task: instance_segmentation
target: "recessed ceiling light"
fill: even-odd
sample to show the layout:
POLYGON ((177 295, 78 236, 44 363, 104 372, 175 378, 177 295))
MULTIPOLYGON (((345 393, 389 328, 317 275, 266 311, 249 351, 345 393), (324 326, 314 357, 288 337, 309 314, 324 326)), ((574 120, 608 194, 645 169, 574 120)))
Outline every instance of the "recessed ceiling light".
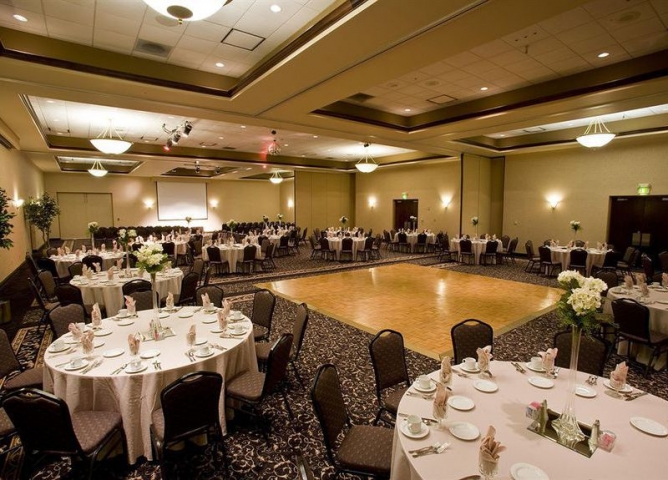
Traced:
POLYGON ((409 108, 405 108, 404 110, 405 112, 409 112, 412 110, 409 108))
POLYGON ((46 102, 50 104, 53 104, 54 102, 54 100, 47 100, 46 102))
POLYGON ((504 137, 507 135, 503 134, 499 134, 499 137, 504 137))
POLYGON ((603 53, 598 54, 598 58, 604 58, 609 56, 610 55, 609 52, 601 52, 603 53))
POLYGON ((224 63, 220 62, 216 62, 215 65, 216 67, 221 68, 225 66, 224 63))
POLYGON ((27 22, 28 20, 27 18, 19 14, 15 14, 14 13, 13 18, 21 22, 27 22))
POLYGON ((248 171, 252 170, 252 167, 249 167, 244 170, 248 171))
POLYGON ((287 144, 282 145, 285 147, 288 147, 290 145, 286 143, 287 144))
POLYGON ((480 90, 483 91, 487 91, 488 89, 488 87, 481 87, 480 90))
POLYGON ((61 132, 57 132, 57 135, 63 135, 63 133, 61 132))
POLYGON ((318 135, 313 135, 314 140, 315 139, 319 138, 318 135))
POLYGON ((278 13, 282 11, 282 9, 279 5, 275 4, 273 4, 272 6, 271 4, 270 10, 275 13, 278 13))
POLYGON ((54 122, 58 122, 61 120, 57 118, 54 118, 53 120, 54 122))
POLYGON ((247 127, 245 125, 241 125, 240 128, 244 129, 247 127))
POLYGON ((222 136, 217 137, 220 139, 224 139, 224 137, 222 136))

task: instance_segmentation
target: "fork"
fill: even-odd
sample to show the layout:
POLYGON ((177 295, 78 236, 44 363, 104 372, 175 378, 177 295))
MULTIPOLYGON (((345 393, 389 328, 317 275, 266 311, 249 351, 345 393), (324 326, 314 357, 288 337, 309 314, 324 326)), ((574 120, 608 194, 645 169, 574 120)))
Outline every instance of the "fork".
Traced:
POLYGON ((111 375, 115 375, 119 373, 125 369, 129 364, 130 363, 126 363, 112 372, 111 375))
POLYGON ((81 373, 84 374, 88 373, 88 372, 97 367, 102 363, 102 359, 97 359, 88 366, 83 369, 81 373))
POLYGON ((158 360, 155 361, 155 365, 157 368, 155 369, 159 370, 162 370, 161 364, 162 363, 158 360))
POLYGON ((446 450, 450 445, 451 444, 446 442, 446 443, 441 444, 438 448, 431 450, 430 450, 423 452, 411 454, 415 458, 419 458, 419 457, 428 455, 433 454, 439 454, 446 450))
POLYGON ((434 395, 432 394, 423 394, 411 391, 408 391, 407 390, 406 395, 410 396, 414 396, 422 398, 426 400, 429 400, 434 398, 434 395))
POLYGON ((434 450, 438 449, 441 445, 441 443, 439 442, 435 442, 434 444, 429 446, 423 447, 418 449, 410 450, 409 453, 413 455, 419 453, 427 451, 434 450))

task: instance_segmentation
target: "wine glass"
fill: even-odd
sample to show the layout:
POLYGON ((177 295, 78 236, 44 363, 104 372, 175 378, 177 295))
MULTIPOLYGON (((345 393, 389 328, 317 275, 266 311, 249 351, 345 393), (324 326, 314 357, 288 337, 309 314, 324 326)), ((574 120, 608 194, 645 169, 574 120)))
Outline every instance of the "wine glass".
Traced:
POLYGON ((498 462, 492 462, 488 460, 484 459, 482 453, 481 453, 479 457, 479 473, 483 476, 484 480, 492 480, 498 473, 498 462))
POLYGON ((433 409, 433 415, 437 422, 437 425, 440 430, 446 430, 446 423, 445 421, 447 417, 447 405, 440 407, 434 404, 433 409))

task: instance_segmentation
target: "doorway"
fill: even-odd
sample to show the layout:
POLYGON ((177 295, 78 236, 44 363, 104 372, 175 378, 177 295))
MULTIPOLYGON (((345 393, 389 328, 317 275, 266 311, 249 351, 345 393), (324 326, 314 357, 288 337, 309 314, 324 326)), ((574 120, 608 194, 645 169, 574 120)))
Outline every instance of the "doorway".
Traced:
POLYGON ((394 199, 394 218, 393 227, 395 230, 404 229, 416 229, 418 224, 417 218, 418 214, 418 199, 406 199, 398 200, 394 199), (411 221, 410 216, 416 217, 416 221, 411 221))
POLYGON ((666 220, 668 216, 668 196, 620 196, 610 197, 610 206, 608 238, 608 242, 613 244, 616 250, 622 252, 630 245, 650 255, 654 256, 664 249, 668 242, 668 224, 666 220))

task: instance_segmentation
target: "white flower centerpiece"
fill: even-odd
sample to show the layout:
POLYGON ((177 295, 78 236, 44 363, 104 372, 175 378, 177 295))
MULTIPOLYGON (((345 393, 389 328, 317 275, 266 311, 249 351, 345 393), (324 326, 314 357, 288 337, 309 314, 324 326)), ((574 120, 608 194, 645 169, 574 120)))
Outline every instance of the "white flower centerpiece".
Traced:
POLYGON ((571 448, 586 437, 581 430, 575 417, 574 406, 577 368, 581 336, 583 332, 589 334, 595 331, 600 325, 597 312, 601 305, 601 293, 607 289, 607 285, 602 280, 590 277, 584 277, 578 271, 567 270, 560 273, 557 279, 559 283, 565 290, 557 305, 557 315, 561 324, 571 329, 572 341, 567 400, 560 417, 552 423, 561 443, 571 448))
POLYGON ((235 232, 234 231, 237 225, 237 223, 234 219, 230 219, 227 223, 227 225, 230 229, 231 232, 235 232))
POLYGON ((339 219, 339 222, 343 225, 341 226, 345 226, 348 221, 347 217, 345 216, 341 216, 339 219))
POLYGON ((94 251, 95 247, 95 242, 94 237, 95 233, 97 233, 99 229, 99 225, 98 222, 92 221, 94 222, 89 222, 87 226, 87 229, 91 237, 91 247, 94 251))
POLYGON ((284 214, 279 213, 278 215, 277 213, 277 218, 279 225, 280 225, 282 221, 284 216, 282 215, 284 214))
POLYGON ((417 227, 417 216, 411 215, 409 218, 409 219, 411 223, 411 228, 416 229, 417 227))
POLYGON ((150 274, 152 285, 152 295, 154 315, 156 320, 158 316, 158 310, 156 290, 156 275, 167 267, 171 262, 168 255, 163 253, 162 245, 158 243, 146 243, 136 252, 137 260, 136 265, 141 272, 146 272, 150 274))
POLYGON ((263 220, 263 221, 265 224, 268 223, 269 220, 268 216, 264 215, 262 216, 263 220))
POLYGON ((573 230, 574 234, 574 240, 577 236, 577 232, 582 229, 582 227, 580 221, 573 220, 571 221, 570 222, 570 228, 573 230))
POLYGON ((132 229, 125 229, 121 228, 118 232, 117 242, 125 249, 127 262, 126 265, 126 276, 130 278, 130 250, 129 246, 133 243, 137 236, 136 230, 132 229))
POLYGON ((471 224, 475 227, 476 235, 477 237, 478 229, 479 220, 478 216, 473 216, 471 219, 471 224))

